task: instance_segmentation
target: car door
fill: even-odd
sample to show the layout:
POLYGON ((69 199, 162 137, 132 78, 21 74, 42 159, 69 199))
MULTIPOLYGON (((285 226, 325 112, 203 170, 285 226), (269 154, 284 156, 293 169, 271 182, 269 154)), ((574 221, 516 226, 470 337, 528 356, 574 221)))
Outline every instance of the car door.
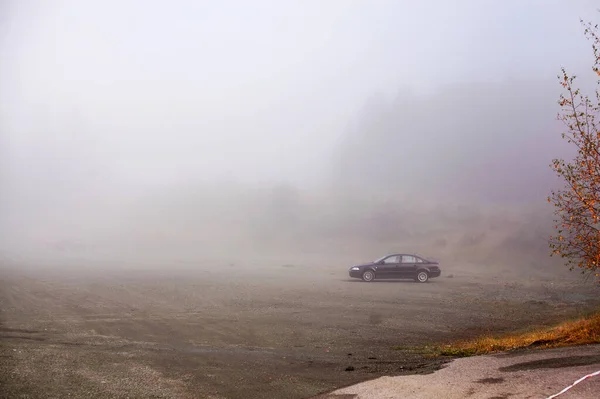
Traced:
POLYGON ((400 263, 400 257, 397 255, 390 255, 383 260, 377 267, 376 274, 378 278, 398 278, 397 275, 398 271, 398 267, 400 263))
POLYGON ((399 278, 411 278, 411 279, 416 277, 417 263, 417 258, 412 255, 402 255, 401 260, 399 266, 399 278))

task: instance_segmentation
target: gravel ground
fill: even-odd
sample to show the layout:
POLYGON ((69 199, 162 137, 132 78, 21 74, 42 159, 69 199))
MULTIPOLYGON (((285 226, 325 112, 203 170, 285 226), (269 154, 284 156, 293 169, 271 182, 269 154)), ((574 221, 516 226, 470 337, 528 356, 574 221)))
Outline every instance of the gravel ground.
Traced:
POLYGON ((385 375, 427 374, 436 370, 448 359, 432 359, 410 348, 472 336, 488 331, 502 332, 528 325, 547 325, 596 306, 597 292, 575 281, 552 281, 548 279, 484 275, 447 267, 443 276, 426 284, 400 281, 364 283, 347 278, 347 267, 324 267, 320 265, 277 265, 259 268, 232 264, 208 267, 147 269, 137 268, 69 268, 37 269, 4 264, 0 270, 0 397, 13 398, 127 398, 306 398, 385 375))

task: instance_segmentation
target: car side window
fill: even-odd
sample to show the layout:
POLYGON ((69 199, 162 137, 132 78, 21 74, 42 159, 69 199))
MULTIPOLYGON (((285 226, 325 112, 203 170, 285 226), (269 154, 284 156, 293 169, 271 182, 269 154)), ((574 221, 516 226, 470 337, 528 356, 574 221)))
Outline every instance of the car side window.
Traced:
POLYGON ((407 255, 403 255, 402 258, 402 263, 416 263, 417 261, 415 257, 413 256, 407 255))
POLYGON ((398 256, 391 256, 387 258, 384 261, 385 264, 392 264, 399 263, 399 261, 398 256))
POLYGON ((419 258, 416 258, 416 262, 419 263, 423 263, 424 262, 423 259, 419 258))

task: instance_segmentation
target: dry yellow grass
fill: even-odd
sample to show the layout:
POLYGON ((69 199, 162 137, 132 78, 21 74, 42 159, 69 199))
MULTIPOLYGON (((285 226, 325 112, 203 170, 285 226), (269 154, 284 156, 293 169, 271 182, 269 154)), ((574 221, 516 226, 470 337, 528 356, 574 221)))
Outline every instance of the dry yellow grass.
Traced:
POLYGON ((484 336, 474 339, 441 346, 436 348, 435 352, 440 355, 453 356, 467 356, 478 355, 529 347, 546 347, 544 348, 578 345, 600 343, 600 312, 577 320, 565 322, 555 327, 516 334, 512 334, 500 337, 484 336))

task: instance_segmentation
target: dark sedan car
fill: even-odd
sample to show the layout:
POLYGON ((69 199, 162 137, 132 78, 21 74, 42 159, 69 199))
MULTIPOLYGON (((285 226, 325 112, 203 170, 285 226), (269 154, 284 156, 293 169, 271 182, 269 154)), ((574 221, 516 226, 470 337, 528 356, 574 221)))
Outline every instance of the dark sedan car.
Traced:
POLYGON ((376 279, 412 279, 418 282, 425 283, 431 278, 438 277, 442 274, 438 262, 427 260, 419 256, 411 254, 388 254, 372 262, 360 265, 354 266, 349 269, 349 276, 355 278, 361 278, 363 281, 370 282, 376 279))

